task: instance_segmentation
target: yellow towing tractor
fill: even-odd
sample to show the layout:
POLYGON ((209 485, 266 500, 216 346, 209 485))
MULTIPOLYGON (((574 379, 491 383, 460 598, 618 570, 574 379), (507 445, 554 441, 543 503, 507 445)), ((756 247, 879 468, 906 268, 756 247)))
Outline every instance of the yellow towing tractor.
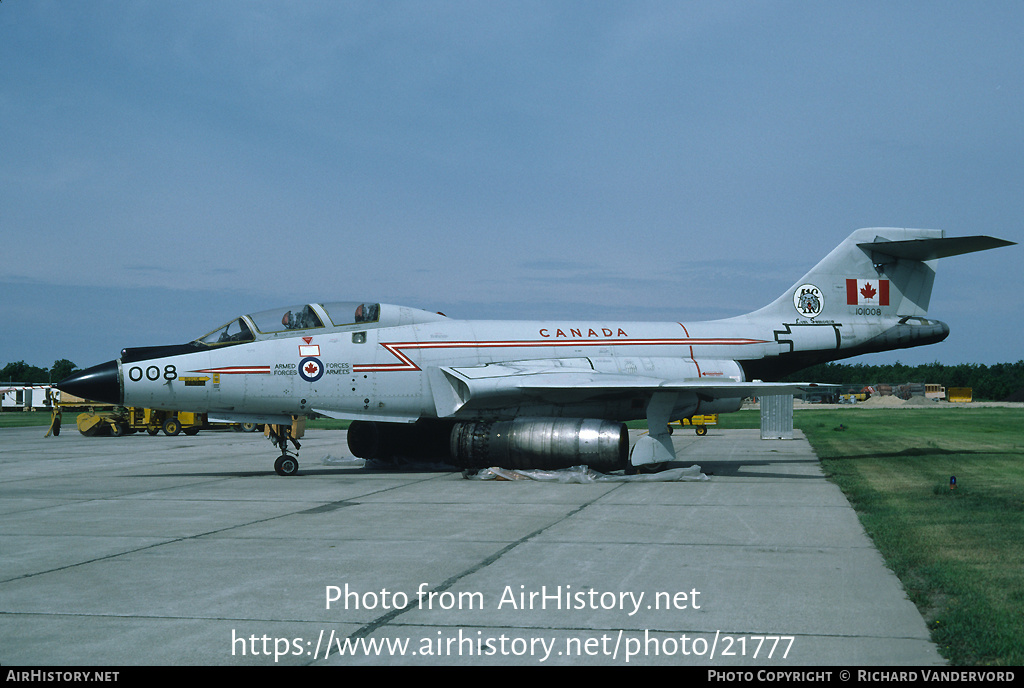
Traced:
POLYGON ((47 434, 60 435, 61 417, 63 411, 79 411, 76 420, 79 431, 86 436, 108 435, 117 436, 143 431, 155 436, 162 430, 166 435, 173 436, 183 432, 188 435, 193 435, 204 429, 235 427, 236 431, 252 431, 257 430, 257 424, 244 424, 210 423, 206 414, 198 413, 165 411, 133 407, 122 407, 94 402, 63 393, 52 407, 52 416, 50 429, 47 434))
POLYGON ((166 435, 173 436, 183 432, 188 435, 194 435, 202 429, 208 429, 214 426, 207 422, 206 414, 183 412, 168 412, 150 409, 131 407, 120 407, 110 411, 91 411, 80 413, 77 417, 78 430, 84 435, 89 436, 104 434, 118 436, 143 431, 155 436, 161 429, 166 435))
POLYGON ((695 415, 691 417, 676 421, 670 422, 669 427, 670 432, 676 427, 689 426, 693 426, 697 435, 702 436, 707 434, 709 425, 717 425, 718 421, 718 414, 706 414, 704 415, 695 415))

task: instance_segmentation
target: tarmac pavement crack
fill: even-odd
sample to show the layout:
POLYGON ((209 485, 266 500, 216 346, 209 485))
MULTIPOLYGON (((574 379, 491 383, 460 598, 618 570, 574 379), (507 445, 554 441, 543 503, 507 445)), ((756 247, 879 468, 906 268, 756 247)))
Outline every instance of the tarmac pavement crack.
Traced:
MULTIPOLYGON (((606 497, 622 486, 617 484, 612 490, 596 496, 592 499, 579 505, 555 520, 506 545, 489 556, 470 567, 445 580, 430 590, 427 594, 439 594, 448 590, 461 580, 495 563, 508 553, 538 536, 553 527, 558 525, 575 516, 598 501, 606 497)), ((398 609, 394 609, 354 631, 349 637, 353 639, 365 637, 382 627, 389 624, 406 612, 416 608, 411 605, 398 609)))
MULTIPOLYGON (((24 574, 0 580, 2 584, 71 569, 153 549, 167 545, 199 539, 241 528, 303 514, 312 514, 333 511, 337 509, 358 504, 355 500, 341 500, 334 502, 328 502, 318 506, 234 524, 220 528, 195 534, 171 538, 139 547, 125 550, 49 569, 24 574)), ((411 482, 402 485, 366 492, 362 497, 407 487, 411 482)), ((82 501, 118 501, 118 499, 101 498, 82 501)), ((437 478, 433 476, 416 482, 422 482, 437 478)))

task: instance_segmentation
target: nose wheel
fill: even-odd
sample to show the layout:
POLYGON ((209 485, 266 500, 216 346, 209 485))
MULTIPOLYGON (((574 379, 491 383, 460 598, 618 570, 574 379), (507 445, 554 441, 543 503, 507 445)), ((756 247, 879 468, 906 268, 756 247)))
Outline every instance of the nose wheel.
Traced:
POLYGON ((275 462, 274 467, 277 474, 283 476, 291 476, 297 473, 299 465, 297 457, 287 453, 285 453, 278 458, 275 462))
POLYGON ((301 436, 301 431, 297 431, 294 426, 276 425, 267 425, 265 431, 270 441, 283 452, 275 462, 274 467, 277 474, 281 476, 291 476, 297 474, 299 466, 297 455, 300 448, 296 435, 301 436), (294 446, 294 452, 290 451, 288 445, 290 441, 294 446))

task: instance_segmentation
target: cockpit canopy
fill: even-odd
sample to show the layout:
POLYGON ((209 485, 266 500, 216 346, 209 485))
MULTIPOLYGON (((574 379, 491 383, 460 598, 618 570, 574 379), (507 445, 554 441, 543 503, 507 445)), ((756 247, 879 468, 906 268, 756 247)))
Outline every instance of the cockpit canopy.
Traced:
POLYGON ((196 340, 196 343, 212 346, 250 341, 255 339, 251 330, 243 318, 239 318, 196 340))
POLYGON ((194 341, 199 345, 216 346, 254 341, 261 335, 270 336, 302 330, 315 330, 327 327, 342 327, 348 325, 363 325, 377 322, 380 317, 381 306, 377 303, 345 302, 317 303, 273 309, 240 317, 194 341))

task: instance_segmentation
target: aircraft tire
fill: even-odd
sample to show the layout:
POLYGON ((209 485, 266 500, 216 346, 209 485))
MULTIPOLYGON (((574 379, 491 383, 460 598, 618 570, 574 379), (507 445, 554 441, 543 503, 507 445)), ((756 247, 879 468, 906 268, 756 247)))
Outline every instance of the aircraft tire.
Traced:
POLYGON ((283 476, 291 476, 296 474, 299 466, 297 458, 287 454, 282 454, 275 462, 274 468, 277 474, 283 476))

